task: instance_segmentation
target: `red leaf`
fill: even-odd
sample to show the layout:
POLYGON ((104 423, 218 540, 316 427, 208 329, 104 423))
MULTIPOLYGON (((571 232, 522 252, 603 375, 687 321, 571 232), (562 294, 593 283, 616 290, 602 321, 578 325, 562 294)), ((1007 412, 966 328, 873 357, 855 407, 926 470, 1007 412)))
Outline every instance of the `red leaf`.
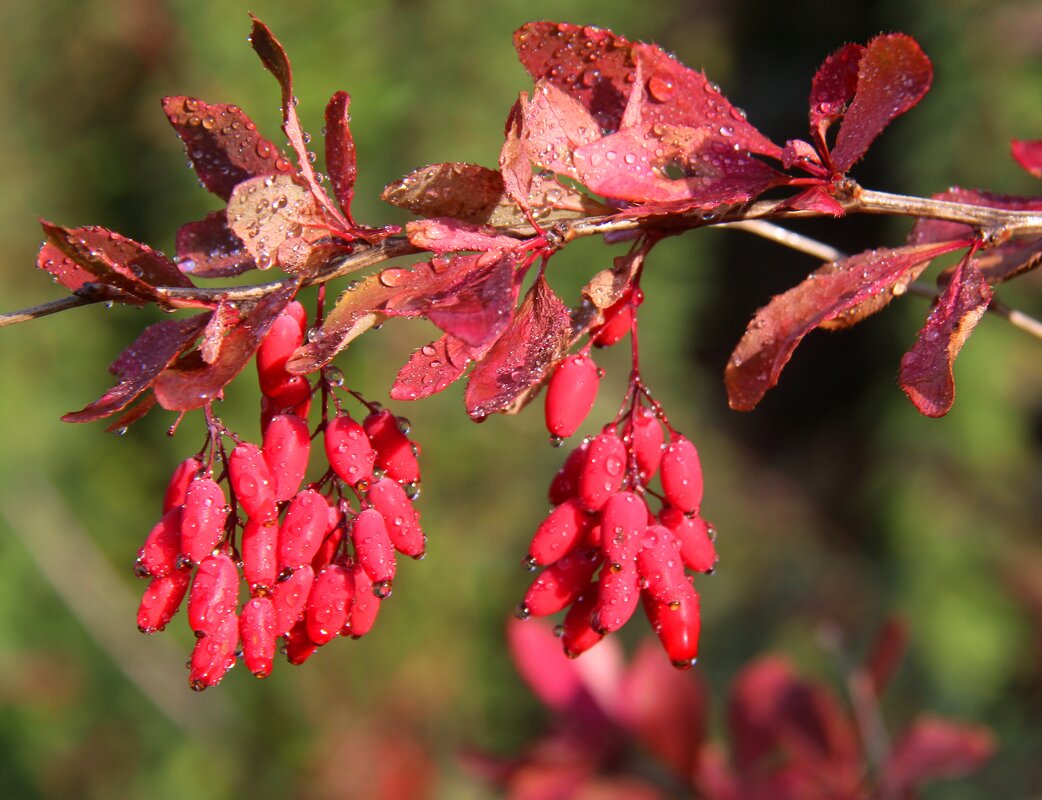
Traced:
POLYGON ((154 384, 155 396, 162 407, 169 410, 184 411, 195 409, 215 400, 223 389, 243 368, 251 358, 277 316, 293 298, 299 287, 291 283, 257 301, 242 317, 242 321, 225 336, 216 361, 211 364, 205 363, 198 351, 193 351, 160 374, 154 384))
POLYGON ((822 63, 812 80, 809 115, 811 135, 821 153, 828 153, 826 135, 828 128, 843 117, 851 100, 854 96, 858 85, 858 67, 865 50, 863 46, 856 44, 847 44, 831 55, 822 63))
POLYGON ((751 410, 777 381, 782 370, 803 337, 813 329, 872 299, 884 299, 895 284, 921 272, 932 259, 951 251, 966 246, 966 242, 959 241, 926 245, 868 251, 841 261, 824 265, 795 287, 773 298, 769 304, 758 311, 733 353, 725 371, 725 380, 731 407, 736 410, 751 410))
POLYGON ((1011 151, 1013 157, 1021 167, 1036 177, 1042 178, 1042 140, 1019 140, 1013 139, 1011 143, 1011 151))
POLYGON ((214 363, 217 359, 223 345, 224 337, 241 321, 239 311, 234 304, 222 300, 214 310, 203 332, 199 348, 203 360, 207 363, 214 363))
POLYGON ((96 281, 94 274, 82 268, 55 245, 49 242, 45 242, 40 249, 37 260, 37 266, 51 274, 54 280, 74 293, 83 288, 84 284, 96 281))
POLYGON ((551 82, 541 81, 535 86, 531 99, 524 108, 525 117, 522 132, 522 143, 530 159, 540 167, 573 178, 580 178, 573 160, 573 151, 582 146, 596 142, 600 137, 600 129, 596 121, 583 106, 551 82))
POLYGON ((350 116, 349 111, 350 97, 346 92, 338 91, 331 97, 325 112, 326 131, 325 135, 326 157, 326 164, 337 201, 349 221, 351 220, 350 208, 357 171, 355 146, 349 126, 350 116))
POLYGON ((240 238, 228 228, 225 209, 207 214, 203 219, 186 223, 179 228, 176 237, 176 250, 179 269, 184 273, 204 278, 230 277, 257 268, 240 238))
POLYGON ((979 271, 972 264, 964 262, 953 274, 931 310, 915 344, 902 359, 899 380, 902 388, 919 411, 926 416, 937 417, 947 414, 953 404, 955 390, 952 370, 954 361, 963 345, 989 304, 992 292, 979 271))
POLYGON ((222 104, 209 104, 195 98, 180 96, 163 97, 163 110, 184 144, 188 156, 200 180, 206 188, 227 202, 236 184, 253 177, 292 171, 292 166, 282 155, 277 147, 257 132, 256 126, 238 106, 222 104))
POLYGON ((462 221, 481 224, 487 221, 504 193, 503 179, 499 172, 478 165, 460 162, 430 165, 416 170, 399 180, 387 185, 380 196, 385 202, 424 217, 452 217, 462 221))
POLYGON ((499 156, 500 171, 506 194, 523 208, 527 210, 527 199, 529 195, 533 175, 532 166, 523 138, 525 110, 527 95, 523 92, 512 107, 505 126, 505 140, 499 156))
POLYGON ((782 207, 794 210, 808 210, 839 217, 845 215, 845 209, 825 188, 814 186, 784 201, 782 207))
POLYGON ((873 690, 877 697, 882 694, 907 650, 909 634, 907 624, 897 618, 889 618, 877 634, 863 668, 870 679, 873 690))
POLYGON ((839 172, 845 172, 864 155, 871 143, 893 119, 915 106, 927 92, 932 81, 932 65, 913 38, 903 34, 878 35, 868 43, 859 63, 857 90, 840 126, 830 160, 834 169, 839 172))
POLYGON ((895 745, 881 781, 892 796, 901 796, 923 783, 941 778, 953 778, 969 774, 979 769, 993 756, 996 747, 993 732, 982 726, 965 725, 934 716, 924 715, 918 718, 913 725, 895 745))
POLYGON ((151 386, 161 372, 195 342, 211 316, 208 311, 185 319, 161 321, 147 327, 130 346, 123 351, 110 367, 110 371, 119 378, 119 383, 105 393, 102 397, 78 411, 66 414, 61 418, 67 422, 84 422, 104 418, 124 409, 137 397, 151 386))
POLYGON ((440 392, 461 377, 469 364, 482 357, 491 348, 492 342, 482 348, 472 349, 456 337, 446 334, 439 339, 416 350, 399 372, 389 394, 393 400, 417 400, 440 392))
POLYGON ((584 687, 575 661, 568 659, 562 652, 559 641, 548 627, 537 620, 510 620, 507 625, 507 641, 512 660, 519 674, 532 691, 546 707, 560 713, 567 713, 586 695, 585 702, 592 704, 593 700, 584 687))
POLYGON ((450 252, 467 251, 481 251, 511 249, 518 247, 521 241, 512 237, 496 234, 494 229, 472 225, 450 218, 436 218, 408 222, 406 226, 409 241, 418 248, 441 254, 450 252))
POLYGON ((570 312, 540 275, 517 312, 511 325, 498 340, 489 353, 472 371, 465 395, 467 410, 472 418, 480 420, 495 412, 504 410, 530 387, 543 380, 549 367, 562 356, 567 346, 571 331, 570 312))

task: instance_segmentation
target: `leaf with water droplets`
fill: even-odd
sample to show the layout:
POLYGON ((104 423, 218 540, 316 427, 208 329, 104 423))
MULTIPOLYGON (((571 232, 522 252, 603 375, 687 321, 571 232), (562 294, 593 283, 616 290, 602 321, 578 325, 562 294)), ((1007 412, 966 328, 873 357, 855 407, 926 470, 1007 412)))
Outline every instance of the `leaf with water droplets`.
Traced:
POLYGON ((119 379, 119 383, 99 398, 79 411, 65 414, 62 419, 67 422, 87 422, 107 417, 126 408, 133 400, 150 387, 160 373, 195 342, 211 317, 208 311, 185 319, 165 320, 148 326, 129 347, 120 354, 108 370, 119 379))
POLYGON ((85 284, 96 281, 96 276, 91 272, 84 269, 55 245, 50 242, 45 242, 41 247, 37 259, 37 267, 47 272, 53 276, 54 280, 74 293, 82 289, 85 284))
POLYGON ((492 413, 506 410, 518 396, 545 378, 548 368, 564 354, 571 331, 571 317, 567 306, 558 298, 541 274, 515 315, 513 321, 489 352, 475 367, 471 373, 465 397, 468 412, 472 418, 482 419, 492 413))
POLYGON ((385 202, 424 217, 449 217, 478 224, 486 222, 504 193, 503 179, 499 172, 479 165, 462 162, 450 162, 430 165, 415 170, 401 179, 387 185, 380 196, 385 202))
POLYGON ((208 365, 198 350, 190 352, 160 374, 152 387, 157 400, 166 410, 186 411, 198 408, 217 399, 223 389, 245 366, 251 358, 272 324, 286 305, 292 300, 299 288, 297 284, 289 284, 265 296, 242 314, 241 321, 225 335, 216 360, 208 365))
POLYGON ((932 65, 915 40, 904 34, 879 35, 869 42, 859 62, 856 92, 843 117, 830 158, 833 168, 839 172, 845 172, 862 157, 874 140, 890 122, 916 105, 929 89, 932 81, 932 65))
POLYGON ((222 300, 214 310, 203 332, 199 346, 199 350, 203 360, 209 364, 214 363, 217 359, 226 336, 241 320, 239 311, 235 304, 222 300))
POLYGON ((580 177, 573 162, 573 151, 582 146, 596 142, 600 137, 600 129, 597 123, 583 106, 549 81, 539 81, 533 90, 532 97, 524 109, 524 121, 521 134, 521 143, 532 162, 547 170, 576 179, 580 177))
POLYGON ((350 209, 357 172, 356 155, 354 141, 349 127, 350 117, 349 111, 350 97, 346 92, 338 91, 331 97, 325 112, 326 131, 325 135, 326 155, 326 165, 337 201, 349 221, 351 217, 350 209))
POLYGON ((410 242, 418 248, 432 251, 439 254, 463 251, 480 251, 513 249, 520 245, 521 241, 512 237, 496 234, 495 229, 468 224, 451 218, 434 218, 408 222, 406 226, 406 231, 410 242))
POLYGON ((828 153, 826 138, 827 131, 834 123, 842 119, 849 104, 855 95, 858 84, 858 67, 865 50, 864 46, 856 44, 847 44, 826 58, 817 71, 812 81, 810 100, 809 118, 811 135, 821 153, 828 153))
POLYGON ((773 298, 768 305, 758 311, 734 351, 725 371, 725 380, 731 408, 738 410, 751 410, 774 385, 798 344, 807 333, 874 298, 886 298, 898 282, 922 271, 933 258, 966 246, 966 242, 959 241, 890 249, 870 250, 838 262, 825 264, 792 289, 773 298))
POLYGON ((505 128, 505 139, 499 157, 500 172, 506 194, 523 209, 527 210, 527 203, 533 175, 532 166, 523 137, 525 112, 529 96, 523 91, 509 112, 505 128))
MULTIPOLYGON (((185 288, 193 286, 191 280, 181 273, 169 258, 145 245, 99 226, 86 226, 81 228, 69 229, 41 220, 41 225, 52 246, 77 265, 78 270, 73 270, 63 263, 54 269, 73 284, 79 281, 84 271, 92 275, 92 282, 112 287, 137 299, 142 303, 153 302, 166 307, 176 305, 156 291, 156 286, 185 288)), ((181 306, 194 304, 176 303, 181 306)))
POLYGON ((1042 178, 1042 140, 1019 140, 1013 139, 1011 143, 1011 154, 1021 167, 1035 177, 1042 178))
POLYGON ((226 201, 238 183, 253 177, 292 171, 292 166, 282 155, 277 147, 258 133, 256 126, 238 106, 223 104, 209 104, 195 98, 182 96, 169 96, 162 99, 164 112, 185 146, 186 152, 202 184, 209 190, 226 201))
POLYGON ((437 340, 418 348, 399 372, 390 391, 390 397, 395 400, 415 400, 439 393, 461 377, 470 363, 483 357, 495 341, 491 341, 479 348, 471 348, 458 338, 446 333, 437 340))
POLYGON ((218 278, 231 277, 256 268, 252 258, 239 237, 228 227, 226 213, 224 209, 207 214, 203 219, 186 223, 179 228, 176 235, 177 264, 182 273, 204 278, 218 278))
POLYGON ((915 344, 902 359, 899 377, 899 383, 912 402, 922 414, 933 417, 943 416, 952 408, 955 392, 953 369, 954 361, 968 337, 986 310, 993 292, 973 264, 964 261, 951 275, 928 316, 915 344))
MULTIPOLYGON (((1036 268, 1042 263, 1042 237, 1031 237, 1014 239, 986 249, 979 250, 973 255, 972 262, 989 284, 994 285, 1020 275, 1036 268)), ((1042 211, 1042 198, 996 194, 980 190, 953 187, 946 191, 933 195, 932 199, 1017 211, 1042 211)), ((916 220, 907 240, 911 244, 929 243, 959 238, 970 240, 978 234, 970 225, 953 222, 920 218, 916 220)))
POLYGON ((835 217, 845 216, 845 209, 829 192, 827 188, 819 186, 813 186, 783 201, 779 208, 811 211, 821 214, 826 214, 835 217))

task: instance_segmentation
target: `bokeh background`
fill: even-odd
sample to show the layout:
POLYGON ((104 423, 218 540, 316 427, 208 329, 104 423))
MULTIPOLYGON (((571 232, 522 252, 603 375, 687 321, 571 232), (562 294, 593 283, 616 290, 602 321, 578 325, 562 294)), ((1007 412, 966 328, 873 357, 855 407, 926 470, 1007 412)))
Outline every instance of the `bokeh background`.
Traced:
MULTIPOLYGON (((462 770, 456 754, 464 747, 514 753, 544 728, 546 717, 516 676, 503 647, 503 625, 530 578, 518 565, 528 537, 545 512, 545 488, 563 453, 548 447, 539 410, 474 426, 463 413, 459 388, 405 409, 424 454, 423 519, 431 540, 427 561, 405 564, 375 631, 363 641, 337 641, 299 669, 283 663, 262 683, 237 668, 218 689, 192 694, 181 666, 192 643, 182 623, 148 639, 133 628, 140 584, 131 573, 132 556, 155 519, 168 473, 201 441, 201 421, 189 418, 172 441, 164 435, 172 416, 156 412, 121 438, 58 420, 107 388, 106 365, 155 314, 150 311, 88 307, 0 332, 0 795, 12 798, 487 798, 496 794, 462 770)), ((735 232, 707 231, 662 243, 647 268, 642 333, 646 376, 675 423, 700 446, 708 484, 705 511, 720 529, 718 574, 699 581, 706 616, 700 669, 713 691, 717 729, 729 680, 744 662, 769 650, 786 653, 806 674, 841 684, 883 620, 896 614, 910 625, 912 648, 882 708, 893 731, 923 708, 994 726, 1001 748, 991 765, 970 781, 938 788, 929 797, 1036 796, 1042 791, 1042 350, 1042 344, 989 316, 958 359, 956 408, 939 422, 919 417, 894 383, 897 367, 928 307, 911 296, 852 332, 811 335, 759 410, 742 416, 727 410, 721 371, 751 312, 816 266, 810 259, 735 232)), ((317 135, 324 103, 336 88, 350 91, 360 164, 355 216, 374 225, 403 219, 376 199, 382 185, 423 164, 457 159, 495 165, 506 111, 527 80, 512 51, 510 33, 525 20, 547 17, 610 27, 633 39, 655 40, 709 75, 775 141, 806 135, 806 90, 817 63, 840 44, 899 29, 915 35, 936 64, 935 86, 921 106, 891 127, 854 174, 870 187, 926 194, 956 184, 1014 193, 1040 190, 1008 157, 1008 138, 1042 137, 1042 11, 1037 2, 942 0, 823 3, 578 0, 379 0, 338 2, 257 0, 248 6, 271 26, 292 56, 303 121, 317 135)), ((0 303, 5 311, 53 299, 61 293, 33 268, 40 215, 66 225, 99 223, 172 252, 175 226, 217 206, 197 184, 157 101, 167 93, 241 105, 277 141, 278 88, 248 47, 246 4, 143 0, 0 1, 0 153, 0 303)), ((339 359, 350 383, 379 401, 411 349, 430 338, 425 323, 400 322, 368 335, 339 359)), ((800 228, 848 251, 901 242, 907 221, 861 218, 800 228)), ((554 259, 552 279, 567 294, 611 261, 612 249, 587 240, 554 259)), ((221 415, 245 435, 255 434, 256 390, 246 379, 230 391, 221 415)), ((624 353, 602 354, 608 373, 592 420, 615 409, 625 381, 624 353)), ((998 296, 1042 316, 1042 281, 1031 275, 998 296)), ((650 631, 637 621, 622 636, 631 645, 650 631)))

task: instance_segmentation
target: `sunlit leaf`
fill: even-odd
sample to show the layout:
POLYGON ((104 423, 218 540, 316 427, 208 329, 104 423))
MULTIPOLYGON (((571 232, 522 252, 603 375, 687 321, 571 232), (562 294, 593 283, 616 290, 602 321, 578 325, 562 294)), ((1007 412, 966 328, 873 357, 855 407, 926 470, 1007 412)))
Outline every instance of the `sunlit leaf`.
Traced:
POLYGON ((822 153, 828 153, 826 133, 833 124, 842 119, 857 90, 860 61, 865 51, 863 46, 856 44, 847 44, 826 58, 815 74, 811 84, 809 118, 811 135, 822 153))
POLYGON ((226 213, 224 209, 207 214, 203 219, 186 223, 179 228, 176 237, 177 266, 183 273, 204 278, 215 278, 230 277, 257 268, 241 239, 228 227, 226 213))
POLYGON ((449 217, 478 224, 486 222, 504 193, 503 179, 498 171, 474 164, 451 162, 431 165, 418 169, 385 187, 381 195, 385 202, 424 217, 449 217))

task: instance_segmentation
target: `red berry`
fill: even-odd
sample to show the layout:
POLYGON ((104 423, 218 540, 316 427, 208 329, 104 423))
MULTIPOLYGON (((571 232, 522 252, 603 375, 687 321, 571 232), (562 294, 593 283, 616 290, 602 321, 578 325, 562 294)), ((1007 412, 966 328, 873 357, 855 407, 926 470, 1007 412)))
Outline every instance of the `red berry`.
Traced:
POLYGON ((541 572, 532 583, 526 593, 521 608, 522 615, 545 616, 556 613, 572 603, 590 583, 593 574, 602 560, 598 553, 583 550, 570 553, 541 572))
POLYGON ((244 663, 249 671, 258 678, 267 677, 271 672, 277 644, 277 637, 275 632, 276 620, 274 605, 269 597, 254 597, 243 606, 239 622, 239 630, 244 663))
POLYGON ((697 659, 700 628, 700 608, 698 596, 693 587, 686 583, 688 589, 683 590, 683 596, 670 603, 660 602, 647 593, 642 595, 646 614, 674 666, 681 669, 691 668, 697 659))
POLYGON ((258 348, 256 360, 259 381, 262 393, 268 396, 277 396, 287 380, 294 376, 286 371, 286 363, 293 352, 303 343, 304 330, 287 306, 276 318, 258 348))
POLYGON ((275 417, 285 414, 297 416, 303 420, 307 420, 311 404, 311 393, 304 401, 292 406, 287 406, 270 397, 262 396, 261 401, 260 426, 262 437, 267 433, 268 428, 275 417))
POLYGON ((566 656, 570 658, 575 658, 588 650, 603 638, 603 634, 594 629, 590 623, 590 613, 597 598, 596 583, 594 583, 578 597, 568 610, 561 628, 562 645, 566 656))
POLYGON ((570 553, 581 540, 592 523, 592 518, 584 512, 577 499, 571 498, 552 510, 539 526, 530 543, 528 557, 531 564, 549 565, 570 553))
POLYGON ((685 572, 677 540, 669 529, 660 525, 650 526, 643 538, 642 547, 637 556, 637 568, 643 582, 644 590, 658 601, 669 603, 675 601, 686 591, 685 586, 690 586, 690 581, 685 572))
POLYGON ((305 620, 299 620, 286 635, 286 650, 287 660, 294 665, 301 665, 317 651, 320 646, 309 638, 305 620))
POLYGON ((696 447, 684 436, 679 436, 666 447, 661 460, 661 480, 664 492, 669 503, 684 513, 696 513, 700 506, 703 494, 703 481, 700 463, 696 447))
POLYGON ((255 444, 244 442, 238 444, 233 450, 228 459, 228 468, 229 482, 237 501, 251 519, 272 520, 278 515, 275 505, 275 483, 261 449, 255 444))
POLYGON ((175 470, 169 482, 165 495, 163 505, 163 513, 165 514, 173 508, 182 505, 185 501, 187 488, 204 466, 198 458, 193 456, 181 462, 175 470))
POLYGON ((201 691, 208 687, 217 685, 229 669, 234 665, 239 633, 238 617, 232 613, 223 618, 208 634, 197 640, 190 661, 190 669, 189 686, 196 691, 201 691))
POLYGON ((602 569, 596 587, 596 601, 591 609, 590 618, 590 625, 600 633, 605 634, 617 631, 629 620, 636 608, 640 597, 639 579, 637 569, 633 561, 627 561, 620 566, 612 564, 602 569))
POLYGON ((212 632, 223 619, 234 612, 238 602, 239 576, 234 563, 227 555, 210 555, 200 563, 193 580, 188 603, 188 616, 190 628, 197 634, 212 632))
POLYGON ((392 479, 404 483, 418 482, 420 478, 419 465, 411 442, 400 428, 398 419, 389 411, 385 409, 367 416, 363 422, 363 427, 375 452, 375 465, 392 479))
POLYGON ((582 506, 589 511, 599 511, 612 495, 618 492, 625 476, 626 460, 626 450, 622 441, 612 432, 600 434, 592 439, 589 445, 587 457, 580 475, 578 495, 582 506))
POLYGON ((182 509, 177 505, 164 514, 162 518, 152 529, 138 553, 138 562, 147 574, 153 577, 162 577, 177 570, 177 557, 181 551, 181 519, 182 509))
POLYGON ((341 480, 353 487, 362 481, 367 481, 371 479, 375 461, 375 454, 363 427, 347 414, 342 414, 328 422, 324 435, 325 450, 331 467, 341 480))
POLYGON ((297 493, 306 471, 310 452, 310 433, 306 422, 301 417, 294 415, 278 415, 272 419, 263 437, 262 451, 269 468, 275 487, 275 500, 280 502, 290 499, 297 493))
POLYGON ((638 289, 634 292, 627 291, 618 301, 604 311, 605 322, 594 331, 592 339, 594 345, 598 347, 606 347, 614 345, 624 337, 631 330, 635 308, 643 302, 644 296, 642 290, 638 289))
POLYGON ((173 571, 161 577, 156 577, 151 580, 145 591, 138 610, 137 622, 140 632, 151 634, 163 630, 178 609, 188 589, 192 575, 187 571, 173 571))
POLYGON ((330 506, 329 528, 318 550, 312 560, 312 567, 317 574, 320 570, 332 563, 338 552, 344 533, 343 517, 334 506, 330 506))
POLYGON ((648 511, 645 501, 633 492, 625 491, 613 495, 604 506, 601 515, 601 546, 607 561, 611 564, 625 566, 633 562, 640 548, 642 536, 647 527, 648 511))
POLYGON ((292 317, 297 323, 303 336, 306 332, 308 321, 306 310, 301 302, 294 300, 287 304, 280 315, 286 315, 292 317))
POLYGON ((241 551, 243 578, 251 588, 271 588, 274 584, 278 573, 277 558, 277 549, 279 529, 277 518, 263 520, 251 518, 244 525, 241 541, 241 551))
POLYGON ((396 562, 393 547, 382 515, 374 508, 367 508, 359 513, 355 518, 352 525, 352 538, 357 559, 374 584, 374 590, 383 596, 388 593, 396 571, 396 562))
POLYGON ((292 569, 311 563, 330 528, 330 517, 328 501, 314 489, 305 489, 298 493, 289 505, 278 536, 278 563, 280 570, 288 568, 292 569))
POLYGON ((697 572, 709 572, 713 567, 719 558, 710 535, 711 526, 700 517, 690 517, 667 505, 659 513, 659 519, 662 524, 671 530, 680 546, 680 555, 686 567, 697 572))
POLYGON ((276 583, 270 595, 276 614, 276 622, 275 631, 278 636, 287 634, 302 615, 314 580, 314 573, 309 564, 295 569, 286 579, 276 583))
POLYGON ((400 485, 390 478, 383 478, 370 486, 367 497, 369 502, 384 518, 388 535, 396 550, 407 556, 419 559, 425 552, 426 538, 420 526, 419 517, 407 495, 400 485))
POLYGON ((548 385, 545 404, 545 416, 547 427, 551 435, 563 438, 571 436, 580 427, 592 408, 596 397, 600 376, 597 366, 589 356, 577 354, 567 357, 561 361, 553 373, 548 385))
POLYGON ((664 432, 662 427, 654 413, 651 409, 642 407, 635 410, 632 419, 632 445, 641 479, 645 483, 651 479, 659 469, 663 453, 664 432))
POLYGON ((354 582, 353 600, 349 618, 344 628, 345 633, 356 639, 362 637, 371 630, 380 609, 381 599, 374 594, 372 582, 360 563, 355 561, 349 569, 354 582))
POLYGON ((559 505, 569 498, 575 496, 578 490, 580 475, 584 466, 589 446, 589 440, 584 440, 578 447, 571 452, 551 482, 548 494, 549 500, 552 505, 559 505))
POLYGON ((211 553, 222 538, 229 511, 223 490, 213 479, 208 477, 194 479, 187 489, 185 502, 181 517, 181 552, 193 563, 199 563, 211 553))
POLYGON ((336 637, 347 621, 350 611, 354 593, 354 581, 349 571, 339 564, 331 564, 320 571, 316 576, 308 600, 305 613, 306 628, 309 639, 321 646, 336 637))

